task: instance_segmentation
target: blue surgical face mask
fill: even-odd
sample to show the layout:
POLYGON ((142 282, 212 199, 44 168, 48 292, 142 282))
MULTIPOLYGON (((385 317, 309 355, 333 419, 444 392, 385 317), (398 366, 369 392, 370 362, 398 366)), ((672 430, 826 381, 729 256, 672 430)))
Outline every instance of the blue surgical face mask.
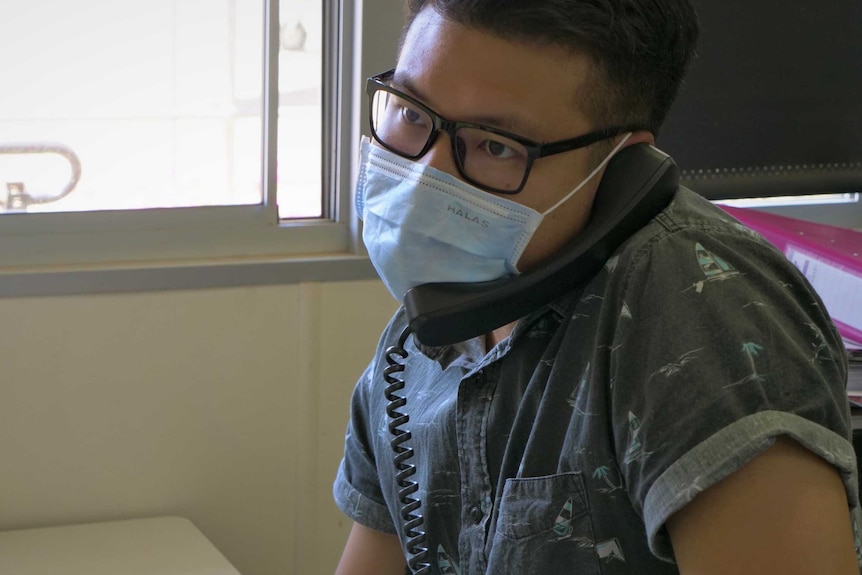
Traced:
POLYGON ((483 282, 518 273, 517 262, 544 217, 570 198, 597 174, 626 141, 628 134, 622 141, 585 180, 552 207, 541 213, 508 199, 485 192, 435 168, 408 160, 371 143, 364 137, 361 144, 361 164, 357 182, 356 206, 363 223, 363 239, 374 267, 393 296, 400 302, 410 288, 426 283, 447 282, 483 282))

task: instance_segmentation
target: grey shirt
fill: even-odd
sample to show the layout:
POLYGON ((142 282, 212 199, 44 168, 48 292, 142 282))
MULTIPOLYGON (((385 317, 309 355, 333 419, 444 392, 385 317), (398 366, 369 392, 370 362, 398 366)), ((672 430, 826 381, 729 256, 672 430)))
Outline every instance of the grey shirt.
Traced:
MULTIPOLYGON (((470 574, 535 573, 621 574, 626 573, 678 573, 664 522, 696 496, 768 448, 780 434, 789 436, 835 466, 844 479, 854 529, 859 523, 856 466, 846 394, 846 354, 820 300, 797 270, 767 242, 695 194, 682 188, 668 207, 622 246, 588 285, 519 321, 511 336, 486 353, 482 338, 443 348, 425 348, 409 338, 404 378, 413 458, 432 573, 470 574)), ((352 519, 371 528, 403 536, 383 378, 386 348, 396 343, 407 319, 400 310, 382 335, 376 355, 355 388, 343 459, 334 486, 335 503, 352 519)))

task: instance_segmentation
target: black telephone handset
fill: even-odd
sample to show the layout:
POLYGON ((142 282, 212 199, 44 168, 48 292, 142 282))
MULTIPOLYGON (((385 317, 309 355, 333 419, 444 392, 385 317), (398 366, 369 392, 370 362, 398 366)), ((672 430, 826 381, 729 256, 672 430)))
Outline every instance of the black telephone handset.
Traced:
POLYGON ((665 208, 678 187, 679 174, 673 159, 649 144, 636 144, 623 149, 608 163, 595 198, 590 221, 586 228, 549 263, 535 271, 494 281, 475 283, 439 283, 419 285, 408 291, 404 301, 409 321, 397 343, 386 350, 387 365, 383 375, 386 384, 385 393, 398 491, 408 570, 416 575, 426 575, 432 571, 420 502, 417 496, 420 486, 413 478, 417 469, 410 462, 414 452, 410 444, 412 434, 405 428, 411 418, 403 411, 407 403, 403 378, 406 340, 411 333, 422 343, 432 346, 449 344, 475 337, 512 322, 589 281, 622 243, 665 208))
POLYGON ((534 271, 493 281, 474 283, 433 283, 416 286, 407 292, 404 299, 410 330, 419 341, 430 346, 439 346, 466 340, 491 331, 518 319, 585 283, 601 270, 606 261, 621 244, 662 210, 678 188, 679 173, 675 163, 668 155, 648 144, 635 144, 620 151, 608 163, 595 198, 590 221, 586 228, 549 263, 534 271))

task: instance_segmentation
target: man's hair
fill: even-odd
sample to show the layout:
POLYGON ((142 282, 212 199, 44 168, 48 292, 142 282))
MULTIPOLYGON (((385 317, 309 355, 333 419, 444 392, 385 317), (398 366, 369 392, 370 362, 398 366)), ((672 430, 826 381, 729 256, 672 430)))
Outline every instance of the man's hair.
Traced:
POLYGON ((617 125, 640 125, 657 135, 675 97, 694 52, 699 31, 695 11, 688 0, 405 0, 406 20, 402 40, 416 16, 428 4, 447 20, 515 42, 543 45, 557 45, 588 56, 593 62, 591 77, 587 80, 596 88, 583 96, 579 104, 596 129, 617 125))

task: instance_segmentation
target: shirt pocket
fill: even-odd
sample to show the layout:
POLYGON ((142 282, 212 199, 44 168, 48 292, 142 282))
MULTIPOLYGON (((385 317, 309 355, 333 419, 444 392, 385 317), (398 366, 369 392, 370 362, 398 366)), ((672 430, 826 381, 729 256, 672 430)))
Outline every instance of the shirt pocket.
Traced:
POLYGON ((577 573, 581 575, 599 575, 601 571, 596 551, 591 518, 582 474, 574 472, 544 477, 508 479, 505 484, 488 563, 488 575, 498 575, 516 573, 577 573))

